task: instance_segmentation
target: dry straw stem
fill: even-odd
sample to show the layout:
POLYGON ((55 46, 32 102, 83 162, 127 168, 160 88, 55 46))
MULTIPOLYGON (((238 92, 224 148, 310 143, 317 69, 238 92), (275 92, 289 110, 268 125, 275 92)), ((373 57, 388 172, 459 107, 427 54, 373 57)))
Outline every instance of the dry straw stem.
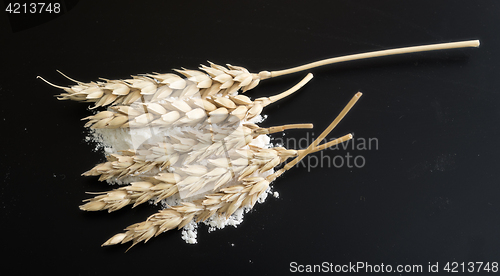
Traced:
POLYGON ((258 197, 265 193, 270 183, 306 156, 312 152, 318 151, 338 143, 346 141, 352 138, 351 133, 340 138, 319 146, 320 141, 324 139, 344 117, 361 96, 361 93, 357 93, 339 115, 305 151, 300 151, 299 156, 283 168, 265 178, 261 177, 247 177, 241 180, 238 184, 221 189, 219 192, 205 196, 203 200, 197 200, 193 202, 184 202, 179 205, 158 212, 149 217, 146 221, 134 224, 126 228, 126 232, 117 234, 105 242, 102 246, 106 246, 121 243, 133 242, 129 249, 141 241, 147 242, 151 238, 169 230, 176 228, 180 229, 193 220, 198 222, 206 220, 214 215, 224 216, 227 218, 240 208, 252 208, 257 201, 258 197))
POLYGON ((259 73, 261 80, 269 78, 276 77, 293 73, 303 71, 322 66, 327 65, 349 61, 395 55, 439 50, 460 48, 479 47, 480 43, 479 40, 471 40, 467 41, 456 42, 435 44, 400 48, 398 48, 357 54, 349 55, 327 59, 292 68, 283 70, 269 72, 265 71, 259 73))
POLYGON ((318 137, 305 151, 301 151, 298 157, 291 162, 287 164, 281 169, 275 173, 278 176, 288 170, 303 159, 307 155, 314 151, 314 150, 323 139, 332 131, 345 116, 355 104, 363 94, 359 92, 355 94, 355 95, 344 108, 341 112, 329 126, 318 137))
POLYGON ((262 71, 257 74, 251 73, 244 67, 228 65, 224 67, 210 62, 210 67, 201 65, 200 70, 174 70, 184 77, 172 73, 163 74, 148 74, 141 76, 135 76, 131 79, 121 80, 107 80, 96 82, 84 83, 68 78, 78 84, 70 87, 65 87, 52 84, 38 76, 40 78, 52 86, 65 90, 66 93, 59 95, 60 100, 72 100, 88 102, 96 102, 95 107, 115 104, 129 105, 142 97, 147 97, 147 101, 154 100, 161 96, 174 94, 183 97, 188 97, 199 93, 202 99, 220 94, 224 96, 237 94, 240 89, 244 92, 257 86, 261 80, 293 73, 331 64, 355 60, 419 52, 458 48, 476 47, 480 44, 478 40, 425 45, 392 49, 344 56, 327 59, 288 69, 276 71, 262 71))

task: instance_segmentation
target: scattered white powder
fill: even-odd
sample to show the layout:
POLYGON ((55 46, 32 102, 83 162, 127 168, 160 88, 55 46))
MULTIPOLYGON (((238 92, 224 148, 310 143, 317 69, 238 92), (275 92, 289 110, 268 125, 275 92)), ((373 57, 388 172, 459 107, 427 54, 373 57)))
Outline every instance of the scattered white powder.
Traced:
POLYGON ((183 227, 182 232, 182 238, 186 243, 193 244, 197 243, 197 229, 198 225, 192 219, 192 221, 187 224, 187 225, 183 227))
POLYGON ((268 118, 268 115, 258 115, 256 116, 250 120, 251 123, 255 123, 256 124, 260 123, 264 121, 268 118))
MULTIPOLYGON (((141 149, 142 145, 146 140, 149 143, 162 142, 162 137, 175 135, 180 136, 187 131, 195 131, 197 127, 172 127, 167 129, 158 127, 140 128, 94 129, 90 130, 85 139, 86 142, 91 142, 96 145, 94 151, 103 151, 104 155, 116 154, 123 150, 134 149, 141 149)), ((236 227, 243 222, 244 214, 251 210, 247 207, 242 207, 237 210, 228 218, 215 214, 202 223, 208 226, 208 232, 210 232, 230 226, 236 227)), ((197 242, 197 238, 198 224, 192 221, 182 228, 182 239, 187 243, 193 244, 197 242)), ((192 201, 198 199, 211 192, 207 191, 198 195, 183 199, 177 194, 161 201, 160 203, 162 208, 178 205, 183 201, 192 201)), ((110 184, 128 184, 135 181, 143 181, 140 176, 154 176, 160 171, 157 169, 138 176, 129 176, 119 179, 113 178, 106 180, 110 184)), ((272 146, 269 135, 260 135, 251 142, 251 144, 262 148, 268 148, 272 146)), ((248 122, 241 122, 241 124, 248 123, 260 123, 266 119, 268 115, 262 116, 258 115, 248 122)), ((257 203, 263 203, 271 192, 271 188, 268 188, 258 199, 257 203)), ((274 172, 273 169, 259 175, 258 176, 266 177, 274 172)), ((222 187, 233 185, 238 182, 234 180, 222 187)), ((276 198, 280 195, 274 191, 273 196, 276 198)), ((173 172, 176 168, 170 168, 166 170, 173 172)), ((155 199, 151 199, 150 203, 154 203, 155 199)), ((252 175, 257 176, 257 174, 252 175)))

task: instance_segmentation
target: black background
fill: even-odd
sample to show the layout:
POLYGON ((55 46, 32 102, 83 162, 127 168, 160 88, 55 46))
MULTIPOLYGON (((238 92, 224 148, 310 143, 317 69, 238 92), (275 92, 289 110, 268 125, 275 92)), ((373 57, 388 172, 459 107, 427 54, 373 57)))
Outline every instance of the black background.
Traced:
MULTIPOLYGON (((500 3, 496 1, 365 1, 63 1, 64 13, 56 17, 0 14, 1 43, 0 122, 2 133, 0 222, 3 270, 15 268, 16 274, 31 271, 70 275, 153 273, 157 275, 208 273, 251 275, 275 275, 289 273, 289 262, 305 264, 364 262, 371 264, 422 264, 427 271, 427 264, 438 262, 442 268, 446 262, 500 261, 500 196, 498 154, 499 121, 500 3), (81 118, 90 115, 86 104, 56 100, 53 96, 59 91, 36 79, 37 74, 62 86, 71 84, 54 70, 60 70, 79 80, 92 81, 100 77, 118 79, 141 73, 165 72, 182 67, 194 69, 207 60, 244 66, 252 72, 283 69, 328 57, 399 47, 480 38, 480 48, 421 53, 345 63, 312 70, 316 77, 301 91, 265 110, 269 118, 261 125, 270 126, 285 123, 314 122, 316 135, 323 130, 358 90, 365 94, 331 136, 339 136, 351 132, 357 137, 379 139, 379 149, 367 151, 349 150, 350 155, 363 155, 367 164, 362 168, 295 168, 273 183, 280 196, 257 205, 238 228, 231 227, 210 233, 201 225, 196 246, 185 244, 179 231, 168 232, 125 253, 127 245, 101 248, 101 243, 130 224, 142 221, 158 209, 154 206, 127 207, 115 213, 85 213, 77 208, 88 191, 103 191, 111 187, 80 174, 104 159, 102 153, 93 151, 94 146, 83 141, 86 135, 81 118)), ((295 84, 305 73, 296 74, 264 81, 247 95, 253 97, 275 94, 295 84)), ((286 137, 304 138, 306 131, 290 131, 286 137)), ((346 154, 326 150, 325 155, 346 154)))

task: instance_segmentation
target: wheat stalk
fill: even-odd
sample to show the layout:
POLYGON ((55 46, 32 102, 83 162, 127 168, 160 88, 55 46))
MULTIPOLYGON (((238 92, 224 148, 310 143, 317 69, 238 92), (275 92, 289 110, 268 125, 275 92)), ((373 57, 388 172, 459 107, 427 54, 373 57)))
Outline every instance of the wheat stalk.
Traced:
POLYGON ((176 228, 181 228, 194 219, 197 222, 204 221, 214 215, 222 215, 227 218, 233 214, 237 209, 245 207, 252 209, 258 198, 268 189, 270 183, 292 167, 309 154, 348 140, 352 138, 351 133, 340 138, 319 146, 319 144, 335 127, 344 117, 361 96, 359 91, 329 126, 307 149, 298 152, 298 156, 291 162, 286 165, 281 169, 266 177, 247 177, 242 179, 235 185, 229 187, 223 188, 217 193, 207 195, 202 199, 191 202, 182 202, 181 205, 175 206, 152 215, 146 221, 132 225, 126 228, 126 232, 117 234, 106 241, 103 246, 125 243, 132 241, 131 247, 142 241, 146 242, 153 237, 158 235, 166 231, 176 228))
POLYGON ((114 177, 119 178, 143 174, 155 169, 160 171, 165 170, 177 163, 181 163, 185 165, 193 163, 197 163, 209 156, 220 156, 225 153, 234 149, 239 149, 247 145, 258 136, 265 134, 270 134, 291 129, 297 129, 312 128, 312 124, 292 124, 266 128, 257 127, 250 125, 242 125, 235 129, 230 129, 225 133, 219 129, 218 133, 219 137, 213 137, 213 134, 209 132, 205 139, 201 139, 202 135, 197 134, 198 139, 184 138, 174 136, 164 137, 164 141, 156 144, 144 150, 130 150, 122 151, 122 155, 118 154, 112 154, 107 157, 108 161, 97 165, 90 170, 82 174, 85 176, 100 176, 99 181, 103 181, 114 177))
POLYGON ((136 102, 129 106, 119 105, 85 118, 82 120, 89 120, 84 126, 94 128, 116 128, 156 126, 158 127, 187 126, 191 126, 202 123, 224 125, 239 123, 241 121, 247 121, 262 113, 263 108, 295 92, 313 78, 312 74, 308 74, 304 79, 291 88, 277 95, 269 97, 262 97, 252 101, 246 95, 226 96, 215 96, 205 99, 197 97, 184 98, 168 97, 158 101, 140 102, 136 102))
POLYGON ((344 56, 327 59, 288 69, 276 71, 262 71, 257 74, 251 73, 244 67, 228 65, 224 67, 210 62, 210 67, 203 65, 197 70, 174 70, 184 77, 170 73, 164 74, 154 73, 141 76, 132 76, 132 79, 118 80, 111 80, 103 79, 97 82, 85 83, 68 78, 77 84, 66 88, 52 84, 40 77, 44 81, 53 86, 62 89, 66 92, 59 95, 58 100, 71 100, 87 102, 95 102, 95 107, 113 104, 130 105, 143 96, 147 102, 152 101, 173 95, 183 98, 198 94, 204 99, 219 94, 223 96, 237 94, 240 89, 245 92, 256 87, 261 80, 276 77, 307 70, 322 66, 348 61, 379 57, 419 52, 458 48, 479 47, 479 40, 466 41, 399 48, 344 56))
POLYGON ((200 222, 217 216, 228 217, 240 208, 252 208, 259 198, 268 190, 269 184, 309 154, 352 139, 351 133, 324 144, 319 144, 344 117, 362 94, 357 93, 327 129, 305 149, 299 150, 278 147, 266 149, 251 145, 259 135, 270 134, 292 128, 311 128, 309 124, 288 125, 268 128, 262 128, 248 121, 260 115, 264 107, 297 91, 312 78, 311 73, 287 91, 274 96, 255 99, 239 94, 257 86, 261 80, 302 71, 325 65, 354 60, 426 51, 479 46, 479 40, 401 48, 337 57, 279 71, 252 73, 242 67, 229 65, 225 67, 209 62, 210 66, 201 65, 200 70, 173 70, 179 74, 146 74, 122 80, 101 79, 96 82, 84 83, 64 76, 77 84, 67 87, 55 85, 38 76, 50 85, 65 90, 58 96, 58 100, 71 100, 94 103, 94 107, 109 106, 106 110, 85 118, 85 126, 94 129, 127 129, 127 131, 148 129, 155 133, 139 146, 107 156, 107 162, 99 164, 83 174, 99 176, 99 180, 117 179, 126 177, 139 176, 142 180, 114 190, 100 193, 79 207, 87 211, 107 210, 116 211, 130 204, 136 206, 152 199, 158 201, 178 196, 182 202, 152 215, 145 221, 126 227, 126 232, 115 235, 102 245, 110 245, 132 241, 132 246, 142 241, 146 242, 153 237, 167 230, 183 227, 192 221, 200 222), (276 167, 284 163, 283 167, 273 172, 276 167), (293 161, 285 163, 291 157, 293 161))
MULTIPOLYGON (((200 165, 188 165, 178 169, 183 175, 175 173, 160 173, 155 176, 144 178, 148 181, 133 182, 128 186, 123 187, 107 192, 105 192, 93 198, 84 201, 86 203, 79 208, 86 211, 91 211, 108 210, 110 213, 130 204, 134 207, 147 201, 154 198, 156 203, 178 193, 180 189, 187 189, 200 185, 196 191, 211 183, 214 183, 213 192, 223 186, 233 179, 240 181, 244 181, 253 174, 259 175, 279 165, 284 162, 289 158, 298 156, 302 150, 292 150, 281 147, 266 149, 254 147, 248 149, 236 150, 242 158, 233 160, 226 158, 208 159, 208 165, 204 166, 200 165)), ((333 146, 352 138, 350 134, 315 148, 318 151, 333 146)))

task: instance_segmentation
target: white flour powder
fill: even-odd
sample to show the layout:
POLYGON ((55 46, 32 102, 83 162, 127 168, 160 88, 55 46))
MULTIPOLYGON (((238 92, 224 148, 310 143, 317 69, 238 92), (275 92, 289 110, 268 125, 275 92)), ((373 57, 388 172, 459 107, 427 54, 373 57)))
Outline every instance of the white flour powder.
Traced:
MULTIPOLYGON (((105 155, 114 154, 118 153, 123 150, 134 149, 138 149, 144 141, 148 140, 149 143, 160 142, 162 137, 175 135, 182 136, 182 133, 188 130, 193 131, 193 127, 174 127, 166 129, 161 129, 157 127, 151 127, 149 128, 133 128, 103 129, 94 129, 89 132, 85 140, 94 143, 96 147, 96 151, 102 150, 105 155)), ((242 223, 244 214, 250 211, 250 208, 241 208, 228 218, 215 214, 204 222, 208 227, 208 232, 224 228, 229 225, 236 227, 242 223)), ((197 236, 198 224, 192 221, 182 228, 182 239, 191 244, 197 243, 197 236)), ((156 170, 137 176, 130 176, 120 179, 113 178, 106 180, 110 184, 128 184, 135 181, 142 181, 141 176, 151 176, 155 175, 160 171, 156 170)), ((270 137, 266 135, 261 135, 251 141, 251 144, 262 148, 268 148, 271 146, 270 141, 270 137)), ((181 201, 179 194, 175 195, 161 201, 161 207, 164 208, 171 206, 179 205, 181 201)), ((239 124, 250 123, 261 123, 267 116, 263 117, 259 115, 248 122, 243 121, 239 124)), ((266 192, 262 194, 258 201, 260 203, 264 202, 268 194, 272 193, 270 187, 266 192)), ((182 201, 192 201, 198 199, 209 192, 205 193, 181 200, 182 201)), ((273 169, 257 176, 265 177, 273 173, 273 169)), ((277 192, 273 192, 273 196, 277 198, 279 196, 277 192)), ((234 179, 228 186, 237 183, 234 179)), ((168 170, 173 172, 176 168, 169 168, 168 170)), ((155 200, 150 200, 151 204, 155 200)))

